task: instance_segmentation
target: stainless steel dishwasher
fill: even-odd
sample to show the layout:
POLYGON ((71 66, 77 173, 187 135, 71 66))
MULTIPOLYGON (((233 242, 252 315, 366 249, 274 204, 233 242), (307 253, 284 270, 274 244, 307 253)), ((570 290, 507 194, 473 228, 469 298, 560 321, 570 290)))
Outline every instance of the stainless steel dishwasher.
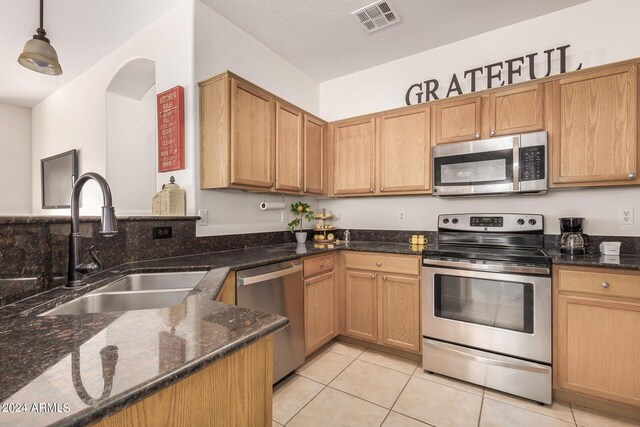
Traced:
POLYGON ((290 323, 287 327, 275 333, 273 338, 274 354, 273 383, 277 382, 304 363, 304 317, 302 264, 300 260, 295 260, 239 271, 236 276, 237 280, 237 304, 240 306, 287 317, 290 323))

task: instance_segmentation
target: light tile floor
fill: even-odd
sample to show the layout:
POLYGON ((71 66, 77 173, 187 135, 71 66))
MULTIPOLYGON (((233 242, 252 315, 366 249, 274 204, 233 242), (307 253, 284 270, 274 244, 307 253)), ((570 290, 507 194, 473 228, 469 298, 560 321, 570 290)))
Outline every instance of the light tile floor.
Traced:
POLYGON ((640 426, 640 422, 609 416, 562 402, 541 406, 534 402, 445 377, 424 372, 417 362, 341 342, 334 342, 298 369, 297 373, 276 386, 274 390, 273 413, 273 426, 333 427, 344 426, 423 427, 427 426, 444 427, 609 427, 640 426))

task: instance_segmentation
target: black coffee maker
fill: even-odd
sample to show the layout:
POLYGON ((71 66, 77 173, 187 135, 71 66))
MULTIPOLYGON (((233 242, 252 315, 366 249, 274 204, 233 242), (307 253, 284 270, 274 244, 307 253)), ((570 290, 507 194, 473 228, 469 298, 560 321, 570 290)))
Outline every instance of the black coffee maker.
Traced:
POLYGON ((560 227, 562 234, 560 242, 560 250, 562 254, 577 255, 584 255, 586 251, 585 248, 589 243, 589 236, 583 233, 583 224, 584 218, 576 217, 566 217, 564 218, 559 218, 560 227))

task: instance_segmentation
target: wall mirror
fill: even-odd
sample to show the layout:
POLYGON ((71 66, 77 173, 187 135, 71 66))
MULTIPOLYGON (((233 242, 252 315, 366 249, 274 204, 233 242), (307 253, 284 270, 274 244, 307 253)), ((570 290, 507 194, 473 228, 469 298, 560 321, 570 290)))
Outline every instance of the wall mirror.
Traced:
POLYGON ((77 150, 74 149, 57 155, 42 159, 41 166, 42 209, 54 209, 69 208, 71 193, 74 184, 78 173, 77 150))

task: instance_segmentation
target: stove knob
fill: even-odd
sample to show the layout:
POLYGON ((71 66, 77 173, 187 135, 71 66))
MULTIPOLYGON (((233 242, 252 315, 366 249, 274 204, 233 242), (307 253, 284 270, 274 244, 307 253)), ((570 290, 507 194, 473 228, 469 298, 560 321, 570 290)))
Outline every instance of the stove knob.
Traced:
POLYGON ((524 225, 525 223, 524 219, 521 218, 517 220, 517 223, 520 225, 524 225))
POLYGON ((537 221, 534 219, 529 219, 528 223, 530 223, 528 224, 532 226, 536 225, 537 221))
POLYGON ((452 223, 455 224, 459 223, 458 222, 458 220, 459 219, 456 218, 452 219, 452 223))
POLYGON ((444 218, 443 221, 444 224, 448 224, 449 223, 449 219, 448 218, 444 218))

